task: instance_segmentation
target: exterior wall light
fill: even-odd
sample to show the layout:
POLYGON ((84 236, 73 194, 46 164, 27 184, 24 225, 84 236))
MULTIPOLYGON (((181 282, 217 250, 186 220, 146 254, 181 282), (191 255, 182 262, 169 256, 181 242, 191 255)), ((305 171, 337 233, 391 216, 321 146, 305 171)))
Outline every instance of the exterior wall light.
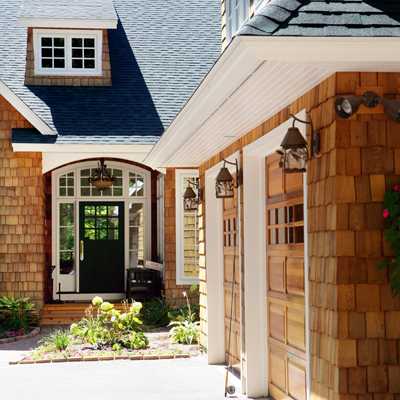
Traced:
POLYGON ((281 149, 276 152, 282 157, 279 163, 279 167, 283 168, 283 173, 301 173, 306 172, 306 167, 309 157, 306 140, 300 132, 298 128, 294 126, 295 121, 311 125, 312 137, 312 152, 311 156, 318 155, 320 150, 319 132, 318 130, 314 132, 311 118, 309 115, 309 121, 303 121, 291 114, 290 115, 293 119, 293 126, 289 128, 281 144, 281 149))
POLYGON ((104 158, 101 158, 98 164, 98 169, 96 169, 94 173, 88 178, 89 183, 91 184, 100 190, 104 190, 109 188, 115 183, 117 179, 116 176, 112 175, 107 171, 106 167, 107 167, 104 163, 104 158))
POLYGON ((196 195, 196 194, 192 188, 191 185, 195 185, 196 187, 200 186, 194 182, 187 180, 188 184, 189 184, 183 195, 183 203, 184 209, 185 211, 196 210, 198 209, 198 205, 202 200, 202 189, 198 188, 198 195, 196 195))
POLYGON ((338 117, 345 120, 349 118, 357 112, 361 104, 368 108, 375 108, 378 104, 382 104, 389 116, 398 124, 400 124, 400 100, 390 100, 379 97, 375 92, 371 91, 367 91, 363 96, 358 98, 351 96, 340 97, 336 99, 334 104, 336 115, 337 113, 338 117))
POLYGON ((242 183, 242 174, 238 167, 238 162, 236 158, 235 163, 230 162, 223 159, 225 165, 221 169, 216 178, 215 191, 216 189, 216 198, 234 198, 234 188, 238 188, 242 183), (226 163, 236 166, 236 182, 234 182, 234 179, 227 168, 225 166, 226 163))

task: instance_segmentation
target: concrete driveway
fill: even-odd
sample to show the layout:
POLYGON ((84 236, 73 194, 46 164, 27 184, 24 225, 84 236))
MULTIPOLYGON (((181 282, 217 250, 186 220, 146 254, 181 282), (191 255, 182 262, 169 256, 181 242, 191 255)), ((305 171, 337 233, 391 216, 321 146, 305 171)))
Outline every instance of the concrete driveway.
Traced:
MULTIPOLYGON (((34 346, 41 336, 36 338, 0 345, 0 400, 45 400, 50 399, 103 400, 133 400, 211 400, 224 399, 224 384, 225 380, 224 367, 216 367, 208 365, 204 356, 194 357, 189 359, 130 361, 129 360, 44 364, 9 365, 8 361, 17 357, 23 352, 34 346)), ((229 398, 246 399, 246 395, 241 395, 237 389, 237 393, 229 398)), ((46 327, 46 331, 52 329, 46 327)))

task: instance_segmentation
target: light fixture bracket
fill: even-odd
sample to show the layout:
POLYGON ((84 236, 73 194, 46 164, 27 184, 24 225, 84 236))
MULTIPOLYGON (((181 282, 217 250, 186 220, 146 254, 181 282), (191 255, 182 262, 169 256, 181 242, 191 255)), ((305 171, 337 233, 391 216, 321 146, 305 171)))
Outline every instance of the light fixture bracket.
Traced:
POLYGON ((372 108, 376 107, 379 103, 380 98, 375 92, 371 91, 366 91, 363 96, 364 102, 364 106, 368 108, 372 108))

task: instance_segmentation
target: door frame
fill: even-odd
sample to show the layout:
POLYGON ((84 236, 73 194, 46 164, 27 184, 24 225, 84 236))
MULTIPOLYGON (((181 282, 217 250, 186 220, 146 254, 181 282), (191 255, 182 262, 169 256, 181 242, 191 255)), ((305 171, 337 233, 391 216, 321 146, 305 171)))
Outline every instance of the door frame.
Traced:
MULTIPOLYGON (((79 162, 56 169, 51 172, 52 204, 52 218, 51 222, 52 232, 52 265, 56 266, 53 276, 53 298, 57 300, 58 284, 60 280, 59 266, 59 239, 58 235, 59 225, 59 203, 75 203, 75 238, 79 238, 79 203, 87 201, 94 202, 124 202, 125 225, 124 228, 124 265, 125 271, 129 266, 129 203, 143 203, 145 219, 144 224, 144 237, 145 241, 144 250, 144 260, 149 260, 151 257, 151 172, 138 166, 116 161, 106 160, 106 164, 108 168, 117 168, 123 170, 123 196, 106 197, 90 196, 80 196, 80 181, 79 170, 89 168, 97 168, 99 159, 93 159, 95 160, 79 162), (58 176, 75 170, 74 196, 68 197, 62 197, 58 196, 58 176), (144 176, 145 182, 144 197, 129 197, 128 192, 129 172, 134 172, 144 176)), ((75 241, 74 245, 75 257, 75 292, 60 295, 62 300, 92 300, 94 294, 79 293, 79 242, 75 241)), ((125 292, 123 293, 99 293, 98 295, 106 298, 110 300, 116 300, 125 298, 125 292)))
MULTIPOLYGON (((244 249, 245 277, 245 303, 246 307, 245 320, 246 355, 247 376, 246 385, 246 392, 249 397, 261 397, 268 396, 268 378, 269 372, 268 341, 267 287, 266 258, 266 225, 265 196, 266 190, 265 157, 272 154, 278 149, 283 138, 293 121, 290 119, 259 139, 243 148, 243 171, 244 177, 243 181, 244 211, 244 249)), ((304 233, 305 293, 306 324, 307 384, 307 399, 310 399, 310 386, 309 319, 308 284, 307 223, 307 213, 305 209, 304 218, 304 233)), ((303 182, 303 194, 305 207, 307 203, 307 173, 304 173, 303 182)), ((306 111, 302 110, 295 116, 302 120, 306 120, 306 111)), ((298 128, 305 137, 305 125, 299 123, 298 128)))
MULTIPOLYGON (((206 260, 207 304, 207 360, 209 364, 225 364, 224 314, 224 289, 223 285, 224 277, 223 246, 223 213, 222 200, 215 197, 215 179, 224 163, 223 161, 205 171, 205 183, 206 187, 205 194, 206 211, 205 216, 206 224, 205 234, 206 260), (207 227, 213 227, 208 230, 207 227)), ((243 393, 246 386, 245 381, 245 374, 241 373, 241 378, 240 382, 233 374, 231 379, 238 383, 243 393)), ((226 158, 226 160, 234 163, 237 158, 240 167, 240 152, 238 151, 226 158)), ((225 164, 231 174, 236 172, 236 165, 225 164)), ((240 273, 240 302, 242 305, 242 276, 240 273)), ((242 329, 243 325, 242 322, 240 327, 241 345, 240 353, 242 354, 242 340, 243 336, 242 329)), ((242 254, 242 241, 239 239, 239 254, 242 254)), ((242 257, 239 257, 239 263, 238 267, 241 271, 242 265, 242 257)), ((238 201, 240 206, 241 198, 241 192, 239 189, 238 194, 238 201)), ((240 306, 240 320, 243 321, 242 308, 240 306)), ((241 219, 241 208, 239 205, 239 222, 241 219)), ((241 237, 241 223, 239 223, 239 237, 241 237)), ((241 371, 243 371, 243 359, 241 356, 241 371)))

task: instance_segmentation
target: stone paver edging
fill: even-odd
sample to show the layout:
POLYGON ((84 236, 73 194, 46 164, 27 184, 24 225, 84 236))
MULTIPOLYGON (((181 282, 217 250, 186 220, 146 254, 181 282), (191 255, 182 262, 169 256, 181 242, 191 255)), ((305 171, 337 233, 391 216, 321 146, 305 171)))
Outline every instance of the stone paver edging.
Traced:
POLYGON ((40 330, 40 328, 39 327, 35 327, 30 333, 25 335, 0 339, 0 345, 3 344, 10 343, 12 342, 26 339, 31 338, 39 334, 40 330))
POLYGON ((163 354, 159 355, 155 354, 143 355, 139 355, 134 355, 104 356, 94 356, 72 357, 68 357, 47 359, 29 360, 24 358, 22 359, 14 360, 9 362, 10 365, 25 364, 38 364, 47 363, 76 362, 106 361, 119 360, 154 360, 171 359, 188 358, 191 356, 188 354, 163 354))

